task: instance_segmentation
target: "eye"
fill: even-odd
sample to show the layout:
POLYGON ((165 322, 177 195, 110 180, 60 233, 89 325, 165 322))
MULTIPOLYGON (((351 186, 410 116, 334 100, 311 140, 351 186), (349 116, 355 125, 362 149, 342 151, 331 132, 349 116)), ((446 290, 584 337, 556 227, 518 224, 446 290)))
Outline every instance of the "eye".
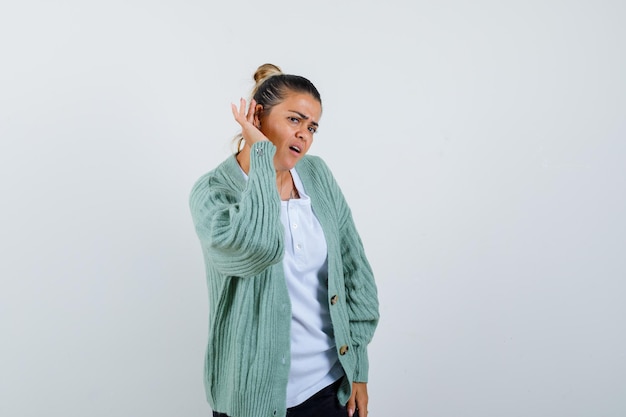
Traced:
POLYGON ((313 134, 315 134, 317 130, 318 129, 312 126, 311 126, 307 129, 313 134))
POLYGON ((296 117, 292 117, 294 116, 290 117, 289 116, 289 120, 294 123, 298 123, 299 121, 300 120, 296 117))

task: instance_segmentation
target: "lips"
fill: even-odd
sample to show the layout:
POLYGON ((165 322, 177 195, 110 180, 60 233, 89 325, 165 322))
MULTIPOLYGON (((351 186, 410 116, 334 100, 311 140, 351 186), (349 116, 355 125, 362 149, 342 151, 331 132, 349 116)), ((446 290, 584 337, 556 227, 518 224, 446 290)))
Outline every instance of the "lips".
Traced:
POLYGON ((293 145, 288 148, 292 150, 293 150, 293 151, 298 153, 299 155, 302 151, 300 147, 296 145, 293 145))

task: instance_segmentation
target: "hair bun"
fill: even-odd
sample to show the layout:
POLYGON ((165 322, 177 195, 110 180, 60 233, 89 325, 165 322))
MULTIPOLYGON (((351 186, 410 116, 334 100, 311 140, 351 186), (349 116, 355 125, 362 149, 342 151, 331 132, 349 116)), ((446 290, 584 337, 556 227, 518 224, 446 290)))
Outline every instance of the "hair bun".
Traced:
POLYGON ((253 77, 256 84, 259 85, 264 81, 269 78, 273 76, 282 74, 282 70, 278 66, 268 63, 267 63, 258 67, 253 77))

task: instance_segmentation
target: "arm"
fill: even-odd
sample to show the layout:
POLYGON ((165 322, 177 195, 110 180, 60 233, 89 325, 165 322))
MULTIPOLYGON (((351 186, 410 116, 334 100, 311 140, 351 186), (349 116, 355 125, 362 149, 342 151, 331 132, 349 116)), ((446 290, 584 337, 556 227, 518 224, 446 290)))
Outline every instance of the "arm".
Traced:
POLYGON ((273 158, 276 148, 268 141, 261 141, 253 145, 250 158, 250 170, 246 188, 241 192, 233 187, 232 179, 216 171, 200 179, 193 188, 190 198, 190 207, 197 234, 204 246, 209 262, 224 275, 247 277, 258 274, 271 265, 280 261, 283 255, 283 232, 280 220, 280 202, 277 196, 273 158))
POLYGON ((354 382, 368 382, 368 366, 367 346, 371 341, 379 319, 379 306, 377 290, 372 269, 367 259, 363 245, 355 225, 350 209, 340 188, 326 164, 320 160, 321 171, 326 179, 327 186, 333 196, 339 229, 339 240, 346 296, 346 301, 351 339, 351 349, 355 357, 355 370, 352 376, 354 382))
POLYGON ((239 108, 232 103, 231 108, 234 118, 240 125, 247 143, 246 156, 248 179, 245 189, 241 193, 227 173, 215 171, 199 180, 193 188, 190 199, 190 206, 197 233, 205 249, 208 261, 224 275, 243 277, 257 275, 269 266, 280 261, 283 255, 283 231, 280 219, 280 204, 275 184, 276 176, 273 160, 276 148, 262 133, 255 124, 257 104, 253 99, 246 113, 246 101, 241 99, 239 108))
POLYGON ((340 239, 344 278, 348 311, 350 331, 352 339, 352 346, 356 359, 356 366, 352 381, 364 383, 368 381, 369 361, 368 363, 367 346, 371 341, 379 319, 379 305, 376 285, 371 267, 366 257, 363 245, 345 200, 341 199, 344 216, 341 220, 340 239))
POLYGON ((348 311, 350 331, 352 339, 352 346, 356 359, 352 387, 352 393, 346 405, 349 417, 353 416, 358 409, 358 417, 367 417, 369 400, 367 388, 369 365, 367 350, 367 346, 371 341, 379 319, 379 305, 376 286, 372 270, 365 254, 364 248, 346 201, 334 179, 332 179, 333 188, 340 197, 336 199, 339 216, 341 253, 348 311))

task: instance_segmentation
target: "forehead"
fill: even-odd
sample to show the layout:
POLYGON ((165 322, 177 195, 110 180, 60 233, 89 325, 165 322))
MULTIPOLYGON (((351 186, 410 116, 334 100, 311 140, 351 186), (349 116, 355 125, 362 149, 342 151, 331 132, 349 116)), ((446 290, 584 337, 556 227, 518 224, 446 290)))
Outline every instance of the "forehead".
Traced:
POLYGON ((285 98, 279 105, 274 106, 279 108, 283 111, 294 111, 302 114, 308 117, 315 122, 319 122, 322 113, 321 104, 314 97, 307 93, 290 93, 285 96, 285 98))

